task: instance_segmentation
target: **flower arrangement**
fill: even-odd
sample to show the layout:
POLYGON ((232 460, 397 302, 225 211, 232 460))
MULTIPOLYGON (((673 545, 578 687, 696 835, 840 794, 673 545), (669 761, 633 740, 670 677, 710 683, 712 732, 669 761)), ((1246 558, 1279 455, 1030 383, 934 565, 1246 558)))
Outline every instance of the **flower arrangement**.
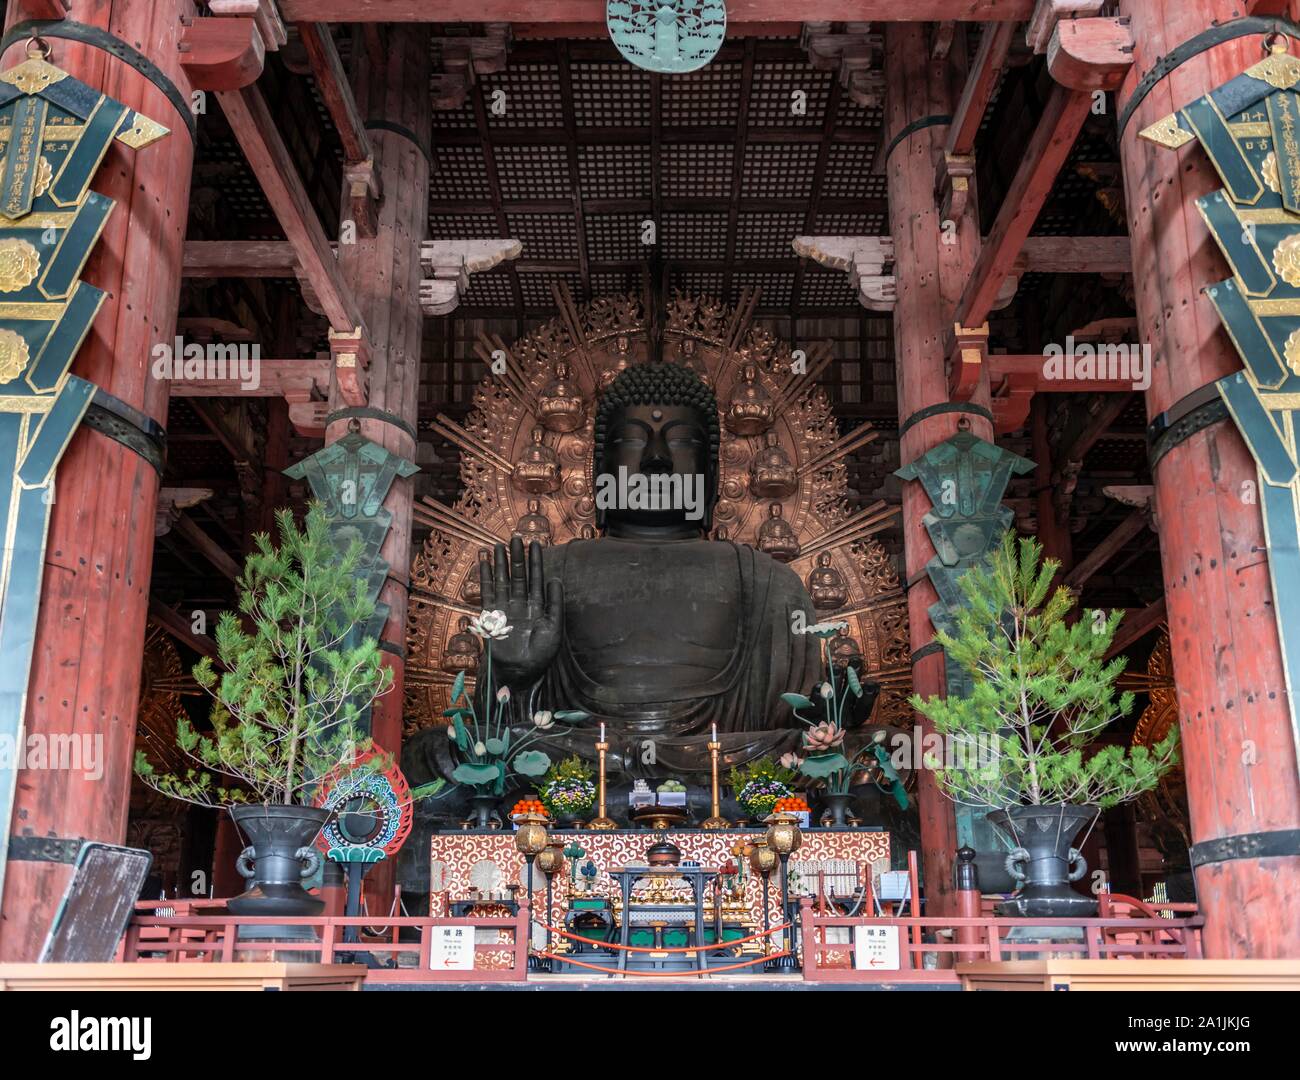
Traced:
POLYGON ((849 793, 855 774, 866 772, 878 789, 891 795, 902 809, 908 809, 908 797, 881 739, 876 739, 852 755, 844 754, 845 732, 842 718, 851 697, 860 698, 863 692, 859 678, 851 665, 843 667, 843 686, 837 686, 836 667, 829 653, 828 641, 849 624, 843 622, 825 622, 806 626, 793 632, 813 635, 820 639, 826 678, 815 691, 825 716, 820 720, 804 715, 802 710, 818 709, 818 702, 802 694, 786 693, 781 696, 794 710, 795 716, 808 726, 803 738, 803 756, 790 754, 782 758, 782 764, 821 784, 829 795, 845 795, 849 793))
POLYGON ((510 772, 532 778, 543 776, 552 765, 549 756, 541 750, 525 748, 554 726, 555 721, 572 722, 585 719, 588 714, 578 711, 538 712, 532 716, 532 728, 517 739, 513 737, 510 716, 511 691, 507 685, 494 690, 492 670, 492 642, 507 637, 513 629, 502 610, 482 611, 470 624, 468 630, 483 640, 485 653, 481 700, 486 703, 486 716, 481 717, 473 698, 465 693, 465 672, 458 673, 451 691, 451 707, 442 714, 449 717, 448 737, 453 743, 460 759, 451 776, 456 782, 474 787, 482 794, 502 795, 510 772))
POLYGON ((772 813, 778 800, 792 796, 794 772, 775 762, 769 757, 762 757, 732 770, 728 778, 738 802, 750 817, 760 821, 772 813))
POLYGON ((588 813, 594 804, 597 789, 590 766, 576 754, 551 767, 541 788, 541 800, 551 814, 556 817, 576 817, 588 813))

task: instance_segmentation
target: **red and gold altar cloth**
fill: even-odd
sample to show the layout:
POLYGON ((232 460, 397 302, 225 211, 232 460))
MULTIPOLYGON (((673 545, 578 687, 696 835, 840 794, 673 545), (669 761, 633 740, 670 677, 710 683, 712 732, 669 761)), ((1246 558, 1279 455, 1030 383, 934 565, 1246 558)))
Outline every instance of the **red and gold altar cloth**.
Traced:
MULTIPOLYGON (((516 850, 512 830, 491 832, 441 832, 431 838, 429 915, 446 916, 449 902, 492 893, 503 894, 509 885, 523 882, 525 860, 516 850)), ((588 895, 619 899, 619 888, 607 871, 646 859, 646 849, 665 838, 680 848, 682 858, 714 869, 737 859, 731 852, 739 840, 761 838, 764 830, 685 830, 554 830, 551 836, 568 844, 575 840, 584 851, 579 867, 592 860, 598 872, 588 895)), ((815 894, 817 869, 827 872, 827 890, 847 895, 853 878, 869 864, 874 877, 891 868, 889 832, 853 829, 805 829, 801 847, 790 859, 793 894, 815 894)), ((734 906, 747 910, 749 926, 762 926, 762 879, 746 865, 743 896, 734 906)), ((555 875, 551 924, 557 927, 567 909, 571 886, 571 869, 567 858, 565 867, 555 875)), ((770 919, 778 919, 780 872, 772 874, 770 919)), ((545 877, 535 870, 534 884, 540 891, 533 903, 544 907, 545 877)))

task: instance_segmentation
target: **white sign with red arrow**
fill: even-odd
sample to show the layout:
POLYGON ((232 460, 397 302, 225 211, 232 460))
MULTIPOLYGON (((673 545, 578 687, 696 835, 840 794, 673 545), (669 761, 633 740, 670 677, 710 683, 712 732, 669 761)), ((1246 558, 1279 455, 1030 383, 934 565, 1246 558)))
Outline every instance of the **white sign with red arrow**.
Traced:
POLYGON ((474 966, 475 931, 473 926, 446 925, 433 928, 431 944, 430 967, 435 970, 472 970, 474 966))
POLYGON ((854 935, 854 966, 856 970, 900 970, 899 944, 899 927, 887 925, 855 925, 853 929, 854 935))

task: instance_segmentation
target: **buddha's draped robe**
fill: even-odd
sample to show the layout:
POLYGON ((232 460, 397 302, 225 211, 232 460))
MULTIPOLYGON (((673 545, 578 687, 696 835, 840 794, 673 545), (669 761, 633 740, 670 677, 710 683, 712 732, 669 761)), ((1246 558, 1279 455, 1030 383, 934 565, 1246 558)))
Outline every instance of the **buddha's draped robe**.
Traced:
POLYGON ((592 717, 570 732, 557 723, 546 743, 592 758, 599 722, 607 723, 612 772, 622 767, 632 774, 690 773, 707 769, 707 742, 713 725, 718 726, 724 766, 797 748, 803 726, 780 696, 784 692, 809 693, 821 678, 820 639, 791 631, 798 611, 806 624, 816 620, 812 603, 799 577, 788 567, 746 545, 700 540, 648 542, 609 538, 571 543, 544 550, 546 579, 564 582, 564 639, 552 668, 524 696, 525 717, 540 709, 578 709, 592 717), (645 761, 649 740, 653 741, 654 764, 645 761))

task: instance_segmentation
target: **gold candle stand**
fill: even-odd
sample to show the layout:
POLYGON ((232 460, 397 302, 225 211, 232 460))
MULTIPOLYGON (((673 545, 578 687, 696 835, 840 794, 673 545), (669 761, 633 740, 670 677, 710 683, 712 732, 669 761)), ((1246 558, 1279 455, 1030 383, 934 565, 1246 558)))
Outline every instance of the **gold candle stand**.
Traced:
POLYGON ((612 830, 618 827, 616 822, 608 817, 606 813, 606 754, 609 748, 609 742, 601 740, 594 745, 599 754, 598 816, 589 822, 587 828, 595 830, 612 830))
POLYGON ((708 741, 707 747, 711 755, 711 768, 712 778, 711 816, 702 823, 701 827, 705 829, 724 829, 729 828, 731 823, 720 816, 720 806, 718 764, 719 753, 721 745, 720 741, 708 741))

